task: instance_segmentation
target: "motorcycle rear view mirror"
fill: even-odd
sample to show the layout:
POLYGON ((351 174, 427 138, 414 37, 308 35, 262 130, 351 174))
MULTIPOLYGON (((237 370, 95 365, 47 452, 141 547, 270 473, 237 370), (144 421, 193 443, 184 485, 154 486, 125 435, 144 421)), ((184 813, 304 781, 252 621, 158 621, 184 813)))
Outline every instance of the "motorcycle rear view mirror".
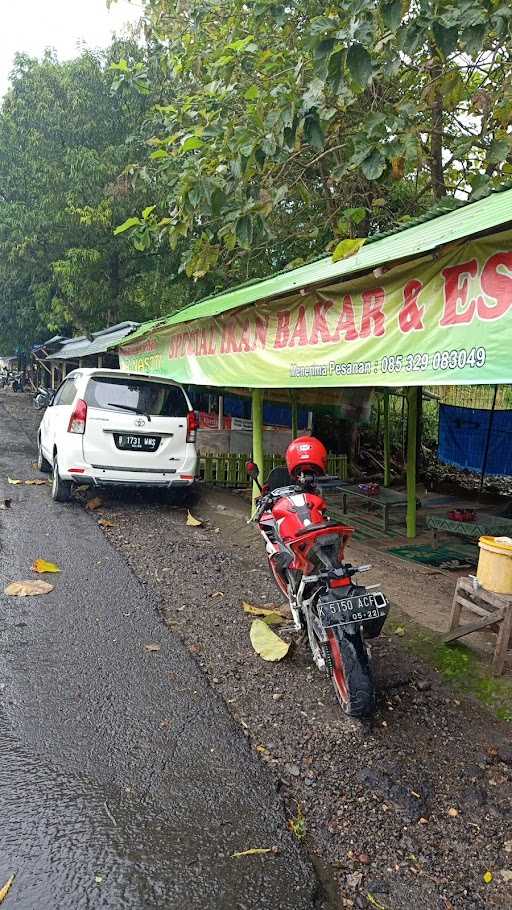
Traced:
POLYGON ((251 479, 256 484, 260 491, 262 489, 260 484, 258 480, 259 474, 259 468, 257 464, 252 461, 246 462, 246 470, 248 475, 251 479))

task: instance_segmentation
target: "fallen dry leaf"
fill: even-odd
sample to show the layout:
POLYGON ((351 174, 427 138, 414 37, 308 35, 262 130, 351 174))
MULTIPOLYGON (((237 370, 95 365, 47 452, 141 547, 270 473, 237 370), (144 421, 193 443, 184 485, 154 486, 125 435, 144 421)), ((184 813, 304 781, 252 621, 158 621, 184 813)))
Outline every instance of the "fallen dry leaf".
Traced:
POLYGON ((191 513, 192 512, 188 511, 186 525, 192 527, 200 527, 203 525, 203 521, 194 517, 191 513))
POLYGON ((406 631, 404 626, 397 626, 394 630, 394 634, 398 636, 398 637, 402 637, 404 636, 406 631))
POLYGON ((508 883, 512 881, 512 870, 508 870, 505 869, 501 870, 500 874, 504 881, 508 883))
POLYGON ((448 815, 451 817, 456 817, 459 815, 459 811, 455 808, 450 808, 448 811, 448 815))
POLYGON ((255 606, 243 601, 242 606, 243 611, 250 615, 265 617, 278 617, 280 622, 289 618, 280 608, 274 607, 270 608, 255 606))
POLYGON ((24 481, 17 479, 13 479, 9 477, 7 478, 10 485, 21 485, 25 482, 24 481))
POLYGON ((12 501, 10 498, 3 499, 5 500, 0 501, 0 510, 6 510, 10 509, 12 501))
POLYGON ((102 518, 98 520, 98 526, 105 528, 111 528, 115 527, 115 523, 110 520, 103 518, 102 518))
POLYGON ((0 890, 0 903, 2 903, 7 895, 13 884, 17 875, 12 874, 5 884, 0 890))
POLYGON ((280 661, 285 657, 289 650, 290 644, 283 641, 279 636, 275 634, 263 620, 258 619, 253 621, 250 631, 250 637, 251 643, 255 651, 266 661, 280 661))
POLYGON ((215 592, 210 595, 210 596, 212 599, 217 598, 223 598, 224 596, 224 592, 218 591, 215 592))
POLYGON ((371 893, 367 893, 367 898, 372 907, 376 908, 376 910, 386 910, 386 909, 371 893))
POLYGON ((35 486, 39 486, 48 484, 47 483, 47 481, 43 479, 34 479, 30 480, 24 481, 24 485, 35 486))
POLYGON ((149 652, 159 652, 161 649, 161 645, 158 643, 148 643, 144 645, 144 651, 149 652))
POLYGON ((23 581, 10 583, 4 590, 4 593, 9 596, 29 596, 45 594, 53 590, 54 586, 42 580, 27 580, 23 581))
POLYGON ((267 854, 273 852, 271 848, 252 848, 247 850, 233 853, 231 858, 238 858, 247 856, 267 854))
POLYGON ((58 573, 62 570, 54 563, 48 562, 42 559, 36 559, 31 568, 34 572, 41 574, 50 573, 58 573))
POLYGON ((85 508, 91 511, 97 510, 99 508, 103 505, 103 500, 99 497, 95 497, 87 502, 85 508))

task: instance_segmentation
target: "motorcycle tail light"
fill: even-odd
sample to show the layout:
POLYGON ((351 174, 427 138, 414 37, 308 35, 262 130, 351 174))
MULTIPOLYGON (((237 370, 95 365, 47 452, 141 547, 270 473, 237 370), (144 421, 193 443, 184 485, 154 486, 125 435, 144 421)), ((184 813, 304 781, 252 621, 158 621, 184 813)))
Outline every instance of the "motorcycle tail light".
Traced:
POLYGON ((338 588, 348 586, 350 583, 350 579, 346 577, 341 578, 330 579, 329 584, 330 588, 338 588))

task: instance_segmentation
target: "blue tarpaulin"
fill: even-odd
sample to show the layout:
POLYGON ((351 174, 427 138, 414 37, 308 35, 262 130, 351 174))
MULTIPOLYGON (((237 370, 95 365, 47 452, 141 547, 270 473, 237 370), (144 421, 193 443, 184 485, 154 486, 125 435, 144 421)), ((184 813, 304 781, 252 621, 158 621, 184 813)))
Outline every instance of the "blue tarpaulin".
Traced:
MULTIPOLYGON (((492 412, 488 410, 441 405, 440 412, 438 457, 441 461, 460 468, 480 472, 484 463, 486 443, 492 412)), ((512 410, 494 411, 485 473, 492 475, 512 475, 512 410)))

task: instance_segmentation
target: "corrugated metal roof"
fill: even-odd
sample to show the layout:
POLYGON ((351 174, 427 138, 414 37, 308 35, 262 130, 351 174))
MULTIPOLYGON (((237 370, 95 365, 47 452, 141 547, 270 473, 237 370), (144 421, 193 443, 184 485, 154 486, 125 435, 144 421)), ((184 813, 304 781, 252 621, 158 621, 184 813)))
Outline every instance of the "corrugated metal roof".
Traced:
POLYGON ((485 232, 493 228, 512 222, 512 188, 495 192, 481 200, 469 203, 443 214, 438 214, 393 233, 370 237, 356 255, 335 264, 329 256, 292 270, 283 272, 205 299, 187 307, 173 315, 142 324, 138 330, 130 336, 129 342, 146 335, 156 328, 213 316, 267 298, 272 298, 314 285, 328 285, 353 273, 363 273, 390 262, 414 258, 432 251, 448 243, 485 232))
POLYGON ((75 360, 107 352, 111 348, 117 346, 121 340, 138 328, 140 324, 136 322, 125 322, 102 330, 89 336, 82 336, 64 341, 61 348, 55 353, 51 355, 46 359, 55 361, 68 360, 75 360))

